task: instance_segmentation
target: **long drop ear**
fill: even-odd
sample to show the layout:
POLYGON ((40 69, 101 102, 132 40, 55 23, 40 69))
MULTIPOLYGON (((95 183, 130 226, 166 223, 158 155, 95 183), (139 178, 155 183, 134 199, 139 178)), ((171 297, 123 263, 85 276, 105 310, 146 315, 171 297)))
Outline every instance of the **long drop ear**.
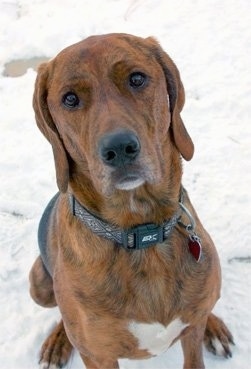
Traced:
POLYGON ((41 131, 50 143, 51 143, 53 151, 56 173, 57 183, 58 187, 61 192, 66 192, 68 187, 69 177, 69 166, 66 151, 50 113, 47 102, 48 91, 49 63, 42 63, 38 70, 38 73, 35 84, 35 88, 33 96, 33 108, 35 112, 35 118, 38 126, 41 131))
POLYGON ((185 94, 183 85, 181 81, 179 72, 176 66, 172 60, 163 50, 159 45, 156 40, 152 38, 146 39, 151 42, 154 52, 156 58, 163 70, 165 75, 170 104, 171 122, 171 128, 173 132, 173 136, 174 142, 179 151, 184 159, 188 161, 192 159, 194 152, 194 145, 191 138, 188 133, 180 115, 182 109, 184 105, 185 99, 185 94))

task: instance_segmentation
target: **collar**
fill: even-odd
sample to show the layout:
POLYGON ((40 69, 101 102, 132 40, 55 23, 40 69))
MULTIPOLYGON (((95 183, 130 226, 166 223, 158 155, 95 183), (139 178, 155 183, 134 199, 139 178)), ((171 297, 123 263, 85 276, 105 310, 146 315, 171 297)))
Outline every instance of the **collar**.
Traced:
POLYGON ((93 233, 110 240, 127 250, 138 250, 147 248, 158 243, 163 243, 171 234, 174 228, 177 224, 185 229, 187 233, 187 243, 189 251, 197 262, 201 261, 202 251, 201 240, 195 231, 196 225, 194 218, 190 212, 184 204, 184 189, 181 187, 179 203, 179 208, 178 210, 171 219, 165 221, 162 225, 158 225, 151 223, 136 226, 126 230, 121 229, 104 221, 90 212, 73 197, 70 193, 69 197, 72 214, 84 223, 93 233), (185 224, 181 221, 181 217, 183 212, 189 221, 189 223, 185 224))
POLYGON ((71 193, 69 196, 72 214, 80 220, 94 233, 100 236, 113 241, 118 245, 128 250, 135 250, 144 249, 158 243, 162 243, 167 239, 168 239, 179 220, 183 209, 180 207, 173 217, 167 220, 161 225, 157 225, 153 223, 143 224, 124 230, 106 222, 93 214, 77 201, 77 200, 71 193))

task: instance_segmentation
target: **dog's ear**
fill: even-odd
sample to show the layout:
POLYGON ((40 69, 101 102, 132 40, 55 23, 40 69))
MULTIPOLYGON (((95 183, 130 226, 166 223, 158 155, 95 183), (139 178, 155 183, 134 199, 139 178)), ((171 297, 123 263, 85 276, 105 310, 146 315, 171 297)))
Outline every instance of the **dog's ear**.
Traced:
POLYGON ((151 37, 147 39, 151 44, 155 56, 158 62, 161 66, 163 70, 165 75, 170 104, 171 120, 171 127, 173 134, 174 143, 185 160, 186 159, 188 161, 192 159, 194 151, 194 145, 191 138, 188 133, 182 120, 180 113, 184 105, 185 99, 184 87, 181 81, 179 72, 176 66, 172 60, 163 50, 155 39, 151 37))
POLYGON ((66 150, 51 116, 48 106, 47 101, 48 90, 49 68, 49 63, 42 63, 38 70, 38 73, 35 84, 35 89, 33 97, 33 107, 35 112, 35 116, 38 127, 51 144, 52 146, 55 164, 56 172, 57 183, 58 187, 61 192, 66 192, 67 190, 69 178, 69 167, 66 150))

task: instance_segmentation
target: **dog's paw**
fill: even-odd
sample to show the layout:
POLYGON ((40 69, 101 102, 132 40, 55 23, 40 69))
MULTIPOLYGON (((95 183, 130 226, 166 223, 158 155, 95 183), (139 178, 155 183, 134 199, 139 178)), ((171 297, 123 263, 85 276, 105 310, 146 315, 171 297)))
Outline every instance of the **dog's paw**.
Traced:
POLYGON ((40 363, 40 369, 56 369, 63 368, 67 363, 71 355, 72 351, 72 346, 68 339, 62 322, 60 322, 54 329, 44 343, 41 349, 40 356, 39 365, 40 363))
POLYGON ((56 369, 61 368, 59 367, 54 364, 52 364, 45 362, 41 363, 40 362, 39 369, 56 369))
POLYGON ((230 345, 234 345, 233 337, 231 333, 225 324, 221 319, 211 313, 208 319, 204 337, 204 342, 206 347, 209 351, 215 355, 223 356, 226 358, 232 357, 232 353, 230 345))

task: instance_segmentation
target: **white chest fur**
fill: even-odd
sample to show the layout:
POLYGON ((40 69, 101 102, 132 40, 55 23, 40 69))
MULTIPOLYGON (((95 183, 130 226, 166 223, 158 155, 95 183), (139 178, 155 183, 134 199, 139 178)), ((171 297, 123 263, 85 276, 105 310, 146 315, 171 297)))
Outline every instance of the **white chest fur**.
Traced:
POLYGON ((170 323, 167 327, 159 323, 145 324, 147 323, 139 323, 132 321, 129 325, 129 331, 138 339, 139 343, 139 348, 142 349, 148 350, 149 353, 153 355, 157 355, 167 350, 172 343, 179 335, 188 324, 183 323, 178 317, 170 323))

